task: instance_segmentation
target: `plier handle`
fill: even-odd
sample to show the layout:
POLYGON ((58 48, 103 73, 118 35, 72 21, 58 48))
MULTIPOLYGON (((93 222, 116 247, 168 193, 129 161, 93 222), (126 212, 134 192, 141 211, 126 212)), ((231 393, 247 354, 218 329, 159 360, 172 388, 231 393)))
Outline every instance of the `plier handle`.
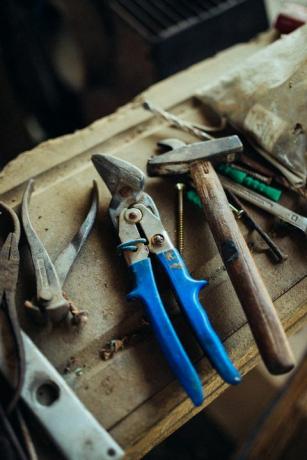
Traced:
POLYGON ((121 243, 119 248, 123 253, 130 270, 133 274, 135 286, 132 292, 128 295, 128 299, 140 299, 144 305, 154 332, 162 350, 172 370, 195 405, 200 405, 203 401, 202 383, 192 363, 180 341, 165 309, 157 287, 149 255, 151 253, 163 269, 170 282, 177 300, 181 308, 189 322, 202 348, 215 368, 227 383, 236 384, 240 382, 240 374, 231 362, 223 345, 213 328, 205 311, 199 301, 199 292, 208 282, 204 280, 194 280, 191 276, 183 259, 172 243, 168 234, 163 226, 155 204, 151 197, 142 190, 144 184, 143 173, 136 167, 122 160, 109 156, 94 155, 93 161, 96 168, 108 186, 113 196, 109 209, 112 220, 117 229, 121 243), (130 171, 131 181, 128 180, 130 171))
POLYGON ((55 323, 61 321, 67 316, 69 309, 69 300, 63 295, 63 286, 75 260, 87 239, 95 222, 98 206, 98 191, 97 184, 93 182, 91 205, 83 222, 71 241, 66 246, 56 258, 53 262, 45 246, 39 237, 31 221, 29 209, 31 196, 33 191, 34 181, 32 178, 28 183, 25 189, 22 201, 21 212, 21 217, 23 228, 31 254, 35 274, 36 286, 36 294, 31 301, 25 301, 25 306, 30 316, 38 323, 47 323, 49 320, 55 323))
MULTIPOLYGON (((0 250, 0 307, 4 312, 7 319, 12 340, 14 344, 16 356, 17 380, 13 395, 6 408, 7 413, 11 413, 15 407, 20 397, 24 383, 25 369, 25 354, 17 312, 15 300, 20 260, 18 246, 20 238, 20 227, 19 220, 14 210, 1 201, 0 203, 1 227, 1 234, 0 238, 2 241, 2 231, 6 232, 3 243, 0 250)), ((4 341, 1 346, 5 348, 7 344, 4 336, 0 338, 4 341)))

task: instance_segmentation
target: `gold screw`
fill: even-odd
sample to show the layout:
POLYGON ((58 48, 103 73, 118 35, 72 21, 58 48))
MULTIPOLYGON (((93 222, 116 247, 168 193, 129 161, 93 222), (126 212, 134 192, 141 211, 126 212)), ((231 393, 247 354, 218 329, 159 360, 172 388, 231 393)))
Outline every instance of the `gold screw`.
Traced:
POLYGON ((183 254, 184 246, 184 220, 183 199, 183 192, 185 187, 185 183, 176 183, 176 188, 178 192, 177 197, 177 246, 180 253, 181 254, 183 254))

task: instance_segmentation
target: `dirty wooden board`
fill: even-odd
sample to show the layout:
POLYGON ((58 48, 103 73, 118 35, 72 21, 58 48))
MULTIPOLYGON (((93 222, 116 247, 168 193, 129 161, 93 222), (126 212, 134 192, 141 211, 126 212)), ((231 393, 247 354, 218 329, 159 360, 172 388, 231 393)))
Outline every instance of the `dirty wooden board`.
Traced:
MULTIPOLYGON (((78 307, 89 311, 88 323, 81 331, 67 323, 42 329, 30 324, 23 311, 22 302, 33 294, 33 274, 27 248, 22 244, 23 263, 18 302, 23 327, 70 384, 80 398, 127 452, 129 458, 140 458, 151 448, 170 434, 220 394, 227 387, 211 368, 178 314, 175 320, 204 383, 206 399, 203 407, 195 409, 171 374, 148 327, 142 327, 143 310, 140 304, 125 302, 125 296, 131 286, 125 264, 116 254, 117 239, 106 212, 111 197, 89 160, 93 153, 112 153, 137 165, 145 171, 146 160, 155 152, 155 144, 160 138, 176 136, 188 141, 194 140, 155 119, 141 108, 141 101, 146 98, 191 120, 201 123, 206 121, 201 106, 197 105, 192 96, 196 89, 220 75, 240 61, 263 47, 271 39, 268 34, 251 43, 234 47, 154 86, 117 112, 98 121, 84 130, 44 143, 32 151, 22 154, 0 173, 0 198, 18 210, 26 181, 34 176, 36 188, 31 201, 30 212, 34 225, 53 258, 62 249, 78 228, 88 207, 92 180, 97 179, 100 190, 100 211, 95 228, 75 264, 65 286, 65 290, 78 307), (119 339, 127 335, 133 338, 133 343, 108 361, 102 361, 99 350, 111 339, 119 339), (70 372, 63 372, 68 365, 70 372)), ((242 373, 246 373, 257 363, 258 355, 243 313, 225 272, 215 273, 221 262, 212 237, 200 210, 186 203, 186 242, 185 259, 194 278, 209 277, 211 283, 201 294, 201 298, 215 327, 242 373)), ((301 327, 307 311, 307 242, 297 231, 277 241, 290 258, 282 265, 272 265, 265 254, 256 254, 255 259, 286 329, 290 333, 301 327)), ((156 201, 164 224, 171 236, 175 237, 175 192, 173 183, 160 179, 149 179, 147 189, 156 201)), ((268 222, 268 217, 253 210, 261 222, 268 222)))

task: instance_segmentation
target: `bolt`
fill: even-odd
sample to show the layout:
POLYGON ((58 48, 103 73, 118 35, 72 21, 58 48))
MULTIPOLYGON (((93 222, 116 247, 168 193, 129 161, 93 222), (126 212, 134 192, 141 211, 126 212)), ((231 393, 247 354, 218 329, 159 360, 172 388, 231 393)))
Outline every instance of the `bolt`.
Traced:
POLYGON ((152 245, 157 246, 162 246, 164 242, 164 236, 160 234, 155 234, 151 239, 151 241, 152 245))
POLYGON ((140 210, 138 209, 132 208, 134 209, 127 210, 125 214, 125 220, 130 223, 130 222, 135 223, 139 222, 142 218, 142 214, 140 210))
POLYGON ((177 183, 176 185, 177 193, 178 191, 177 198, 177 246, 180 253, 181 254, 183 253, 184 247, 184 220, 183 199, 183 193, 185 188, 185 184, 183 183, 177 183))

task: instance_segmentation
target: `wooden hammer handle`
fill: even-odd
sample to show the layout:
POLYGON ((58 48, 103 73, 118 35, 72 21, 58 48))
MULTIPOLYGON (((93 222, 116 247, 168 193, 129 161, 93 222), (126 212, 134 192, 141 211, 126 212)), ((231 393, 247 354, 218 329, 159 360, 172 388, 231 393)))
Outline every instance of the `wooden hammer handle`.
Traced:
POLYGON ((191 164, 191 174, 197 190, 203 204, 205 215, 234 288, 244 310, 261 355, 269 371, 273 374, 282 374, 291 370, 294 366, 294 359, 285 333, 269 294, 262 279, 230 208, 225 194, 219 179, 213 167, 210 162, 201 161, 191 164))

